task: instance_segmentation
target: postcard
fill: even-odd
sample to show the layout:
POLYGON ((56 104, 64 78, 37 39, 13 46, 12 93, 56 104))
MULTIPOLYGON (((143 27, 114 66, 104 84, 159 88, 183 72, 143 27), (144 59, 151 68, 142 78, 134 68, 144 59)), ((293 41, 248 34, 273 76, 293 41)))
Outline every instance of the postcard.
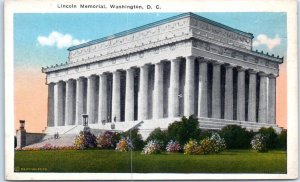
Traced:
POLYGON ((294 179, 298 177, 298 141, 297 64, 296 1, 247 1, 229 1, 225 0, 209 1, 198 1, 194 0, 180 1, 155 0, 148 2, 133 1, 53 0, 38 1, 34 0, 5 0, 5 172, 7 180, 188 180, 273 179, 294 179))

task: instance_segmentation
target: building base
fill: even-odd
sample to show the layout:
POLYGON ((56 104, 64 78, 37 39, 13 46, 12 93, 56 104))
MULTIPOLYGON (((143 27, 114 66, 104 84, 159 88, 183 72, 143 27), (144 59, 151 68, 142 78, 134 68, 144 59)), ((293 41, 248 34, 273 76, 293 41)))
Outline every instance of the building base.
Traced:
MULTIPOLYGON (((129 131, 134 128, 139 128, 139 132, 145 140, 154 129, 159 127, 163 130, 167 129, 169 125, 175 121, 179 121, 182 119, 179 117, 177 118, 171 118, 173 119, 166 118, 154 120, 135 121, 117 122, 106 123, 96 124, 89 124, 92 133, 98 135, 104 131, 107 130, 124 132, 129 131)), ((229 120, 210 118, 199 118, 199 125, 201 129, 208 130, 220 130, 224 127, 228 125, 237 125, 247 129, 248 130, 258 131, 261 127, 267 127, 265 128, 272 127, 278 133, 280 133, 282 129, 275 124, 263 123, 259 123, 243 121, 229 120)), ((59 132, 59 135, 72 134, 77 134, 84 129, 84 125, 70 125, 68 126, 47 127, 45 131, 48 135, 53 135, 59 132)))

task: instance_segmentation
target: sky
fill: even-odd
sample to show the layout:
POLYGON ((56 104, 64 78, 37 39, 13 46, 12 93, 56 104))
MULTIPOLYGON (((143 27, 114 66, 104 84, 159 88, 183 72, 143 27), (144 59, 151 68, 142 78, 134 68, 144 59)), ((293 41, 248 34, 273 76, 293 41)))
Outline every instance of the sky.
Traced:
MULTIPOLYGON (((19 13, 14 15, 14 56, 15 76, 14 80, 15 88, 15 127, 19 127, 18 121, 21 119, 26 119, 26 127, 28 131, 36 132, 40 132, 46 127, 47 105, 47 86, 45 83, 45 75, 41 71, 41 67, 49 66, 66 62, 68 57, 67 47, 111 35, 119 32, 140 26, 180 14, 181 13, 119 13, 69 14, 52 13, 50 14, 21 14, 19 13)), ((236 29, 254 34, 253 45, 253 50, 257 50, 267 52, 276 56, 284 57, 284 63, 280 67, 280 74, 277 80, 277 100, 276 111, 277 123, 281 126, 286 127, 286 63, 287 59, 286 18, 286 13, 258 13, 195 13, 201 16, 218 22, 236 29)))

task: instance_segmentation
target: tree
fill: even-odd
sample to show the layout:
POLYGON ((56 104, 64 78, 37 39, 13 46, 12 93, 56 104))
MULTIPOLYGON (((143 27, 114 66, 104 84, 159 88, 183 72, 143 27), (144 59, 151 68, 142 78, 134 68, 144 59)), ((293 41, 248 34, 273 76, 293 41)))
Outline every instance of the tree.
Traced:
POLYGON ((181 121, 176 121, 173 123, 169 125, 167 133, 168 133, 168 139, 171 140, 175 140, 179 142, 182 146, 186 143, 191 139, 193 139, 198 140, 200 135, 200 131, 198 119, 192 115, 188 118, 185 117, 185 116, 181 118, 181 121))

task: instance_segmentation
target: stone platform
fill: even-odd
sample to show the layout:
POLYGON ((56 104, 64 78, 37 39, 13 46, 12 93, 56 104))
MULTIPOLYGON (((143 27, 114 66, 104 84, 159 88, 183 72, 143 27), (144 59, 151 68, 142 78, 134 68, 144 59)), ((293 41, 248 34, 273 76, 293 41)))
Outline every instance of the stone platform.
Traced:
MULTIPOLYGON (((115 122, 102 124, 88 124, 94 134, 98 134, 102 131, 106 130, 117 131, 121 131, 126 132, 133 128, 138 127, 141 135, 145 140, 154 129, 159 127, 163 130, 167 129, 169 125, 175 121, 179 121, 182 119, 178 117, 179 118, 171 119, 166 118, 162 119, 152 120, 137 121, 115 122)), ((262 127, 273 127, 276 132, 280 133, 282 129, 278 127, 278 126, 274 124, 262 123, 258 123, 243 121, 229 120, 209 118, 199 118, 199 125, 201 129, 208 130, 208 129, 219 130, 228 125, 237 125, 247 129, 248 130, 258 131, 262 127)), ((48 127, 45 132, 49 135, 54 135, 57 131, 60 135, 67 134, 77 134, 83 130, 84 126, 80 125, 73 125, 69 126, 48 127)))

